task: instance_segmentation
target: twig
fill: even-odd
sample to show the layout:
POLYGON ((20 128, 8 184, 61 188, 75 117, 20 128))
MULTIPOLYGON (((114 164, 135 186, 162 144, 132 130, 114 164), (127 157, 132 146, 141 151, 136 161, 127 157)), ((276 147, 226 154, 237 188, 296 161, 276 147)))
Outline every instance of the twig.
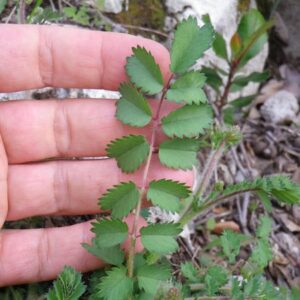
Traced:
POLYGON ((238 168, 241 172, 244 178, 248 178, 249 176, 250 175, 246 173, 246 170, 241 163, 239 158, 238 156, 235 148, 231 148, 230 153, 231 153, 234 160, 238 168))
POLYGON ((25 0, 20 0, 19 3, 19 18, 18 23, 21 24, 25 24, 26 20, 25 11, 26 5, 25 0))
POLYGON ((250 201, 250 193, 248 192, 243 195, 243 201, 237 201, 237 205, 239 217, 240 222, 244 233, 249 233, 248 229, 247 228, 247 214, 250 201))
POLYGON ((138 26, 127 24, 123 24, 121 23, 120 25, 127 29, 131 29, 147 32, 152 33, 159 36, 166 38, 168 38, 168 34, 162 32, 158 30, 153 29, 140 26, 138 26))
POLYGON ((102 20, 107 24, 108 24, 113 27, 116 31, 123 33, 127 33, 129 31, 120 24, 115 22, 111 19, 105 15, 104 15, 98 8, 97 13, 102 20))
POLYGON ((58 0, 58 9, 60 13, 64 10, 63 9, 62 0, 58 0))
POLYGON ((5 22, 5 24, 8 24, 11 19, 17 8, 17 6, 16 4, 8 16, 5 22))
POLYGON ((54 0, 49 0, 52 10, 55 11, 57 10, 53 1, 54 0))

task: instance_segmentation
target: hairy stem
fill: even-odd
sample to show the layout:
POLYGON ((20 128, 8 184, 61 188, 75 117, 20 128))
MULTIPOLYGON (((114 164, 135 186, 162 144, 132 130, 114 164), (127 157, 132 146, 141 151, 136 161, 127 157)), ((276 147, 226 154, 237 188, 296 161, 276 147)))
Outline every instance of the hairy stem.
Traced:
POLYGON ((150 149, 149 154, 145 165, 143 174, 139 200, 135 209, 134 216, 134 221, 132 229, 132 232, 130 236, 130 243, 128 257, 127 262, 128 272, 128 276, 132 278, 134 269, 134 261, 136 241, 138 236, 138 222, 142 206, 142 202, 145 197, 147 184, 148 176, 153 155, 155 148, 157 133, 159 126, 160 118, 160 114, 163 102, 168 89, 169 89, 171 80, 173 79, 173 73, 169 79, 166 86, 164 87, 156 112, 155 116, 153 117, 152 134, 151 132, 150 149))
MULTIPOLYGON (((205 290, 206 287, 205 284, 199 283, 195 283, 193 284, 189 284, 190 290, 193 291, 205 290)), ((231 287, 225 286, 223 287, 221 287, 217 290, 221 293, 229 293, 231 291, 231 287)))
MULTIPOLYGON (((222 142, 220 146, 216 150, 212 151, 206 164, 204 168, 200 182, 194 193, 194 197, 191 198, 191 200, 186 206, 181 215, 178 222, 182 224, 180 225, 184 225, 191 221, 194 216, 195 218, 195 210, 193 209, 194 201, 198 201, 203 195, 208 187, 210 181, 213 175, 213 174, 217 167, 218 163, 222 156, 225 149, 226 143, 222 142)), ((196 213, 199 214, 198 210, 196 213)))

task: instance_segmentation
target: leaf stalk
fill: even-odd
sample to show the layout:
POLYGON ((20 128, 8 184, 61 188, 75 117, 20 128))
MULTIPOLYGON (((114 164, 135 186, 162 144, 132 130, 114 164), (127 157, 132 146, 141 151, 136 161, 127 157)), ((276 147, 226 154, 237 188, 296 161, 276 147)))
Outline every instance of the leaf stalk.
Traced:
MULTIPOLYGON (((191 200, 183 211, 180 217, 178 222, 183 226, 190 222, 199 212, 199 210, 195 210, 193 206, 194 206, 195 202, 202 198, 209 185, 209 184, 214 172, 215 171, 222 156, 226 147, 225 141, 223 141, 217 149, 212 151, 202 173, 202 177, 196 190, 194 193, 194 197, 191 198, 191 200)), ((201 212, 203 209, 201 205, 201 212)))
POLYGON ((153 123, 150 144, 150 149, 145 166, 143 174, 139 200, 135 209, 134 214, 134 221, 132 229, 132 232, 130 236, 130 243, 128 256, 127 261, 128 275, 131 279, 133 277, 134 269, 134 259, 135 253, 136 241, 138 237, 138 224, 139 218, 141 211, 143 199, 145 198, 146 194, 146 189, 149 171, 153 155, 155 151, 155 146, 158 128, 159 128, 159 122, 160 114, 163 102, 166 94, 170 86, 171 81, 175 75, 172 74, 163 90, 155 115, 153 118, 153 123))

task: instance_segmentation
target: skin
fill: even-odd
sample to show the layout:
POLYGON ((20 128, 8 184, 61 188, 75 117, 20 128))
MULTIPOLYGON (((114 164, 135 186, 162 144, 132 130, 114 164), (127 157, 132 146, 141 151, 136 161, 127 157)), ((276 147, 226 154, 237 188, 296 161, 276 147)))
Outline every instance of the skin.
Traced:
MULTIPOLYGON (((43 160, 50 158, 63 158, 105 155, 106 144, 111 140, 129 133, 150 135, 151 124, 143 129, 133 129, 123 125, 115 118, 115 100, 74 100, 58 101, 54 100, 43 101, 12 101, 0 103, 0 228, 7 220, 19 220, 27 217, 40 215, 71 215, 90 214, 100 212, 96 201, 106 189, 121 181, 134 180, 139 184, 143 167, 132 175, 121 174, 114 160, 79 161, 55 160, 47 163, 43 160)), ((126 80, 124 66, 133 46, 140 45, 151 51, 162 70, 165 81, 168 79, 169 53, 163 46, 153 41, 130 35, 83 30, 70 27, 15 25, 1 25, 0 36, 1 45, 0 50, 0 92, 9 92, 46 87, 83 88, 99 88, 111 90, 117 90, 120 83, 126 80)), ((90 231, 90 221, 70 226, 56 228, 17 230, 1 230, 0 235, 0 286, 47 280, 55 278, 65 265, 70 265, 83 272, 95 269, 104 264, 81 247, 81 243, 89 243, 93 235, 90 231)), ((168 178, 192 184, 193 176, 191 172, 169 170, 160 166, 156 155, 150 172, 149 181, 153 179, 168 178)), ((173 107, 165 102, 162 115, 167 114, 173 107)), ((133 222, 131 215, 125 220, 130 226, 133 222)), ((145 226, 145 221, 141 219, 140 226, 145 226)), ((156 101, 150 104, 155 109, 156 101)), ((165 137, 160 133, 159 141, 165 137)), ((137 250, 142 249, 139 241, 137 250)))

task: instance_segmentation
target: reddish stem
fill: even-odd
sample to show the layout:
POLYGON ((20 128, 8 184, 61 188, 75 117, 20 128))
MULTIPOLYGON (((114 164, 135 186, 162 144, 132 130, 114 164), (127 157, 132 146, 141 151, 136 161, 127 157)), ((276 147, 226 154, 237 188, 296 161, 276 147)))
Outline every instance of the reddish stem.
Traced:
POLYGON ((166 86, 164 87, 155 115, 152 119, 153 123, 150 144, 150 149, 148 157, 145 166, 143 174, 142 183, 139 200, 134 213, 135 214, 129 251, 127 263, 128 269, 128 276, 133 278, 134 261, 136 241, 139 235, 138 232, 138 223, 141 210, 142 202, 145 197, 147 183, 152 157, 155 150, 155 147, 157 132, 159 125, 160 114, 163 102, 168 89, 169 89, 171 80, 173 79, 174 74, 172 74, 169 79, 166 86))

